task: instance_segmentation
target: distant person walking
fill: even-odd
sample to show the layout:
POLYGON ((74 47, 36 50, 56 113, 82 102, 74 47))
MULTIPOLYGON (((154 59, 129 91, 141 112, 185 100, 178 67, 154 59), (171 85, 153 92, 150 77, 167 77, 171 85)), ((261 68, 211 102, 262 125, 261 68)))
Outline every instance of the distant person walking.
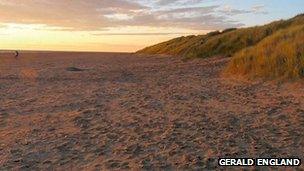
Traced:
POLYGON ((19 52, 17 51, 15 51, 15 58, 16 60, 19 56, 19 52))

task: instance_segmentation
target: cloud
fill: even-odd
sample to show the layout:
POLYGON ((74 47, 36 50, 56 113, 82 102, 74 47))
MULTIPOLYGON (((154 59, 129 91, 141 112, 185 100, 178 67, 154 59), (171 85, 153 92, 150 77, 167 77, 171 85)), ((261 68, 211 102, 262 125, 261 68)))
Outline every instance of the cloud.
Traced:
POLYGON ((159 5, 166 5, 171 4, 177 1, 175 0, 158 0, 157 3, 159 5))
POLYGON ((95 30, 103 27, 107 27, 110 20, 103 15, 109 13, 113 13, 117 11, 130 13, 133 11, 146 9, 147 8, 139 4, 123 0, 72 0, 74 1, 66 0, 54 0, 50 1, 46 0, 1 0, 0 7, 0 21, 3 23, 11 23, 34 24, 45 24, 51 26, 60 27, 64 27, 73 28, 77 30, 95 30))
POLYGON ((221 29, 229 27, 237 27, 243 25, 234 21, 230 21, 224 16, 214 14, 218 6, 208 6, 206 7, 194 7, 176 8, 172 9, 155 11, 152 13, 142 13, 144 14, 134 16, 132 20, 121 22, 127 25, 129 21, 135 25, 146 26, 153 26, 170 27, 174 26, 176 27, 193 29, 198 30, 206 30, 221 29))
POLYGON ((146 1, 124 0, 39 0, 0 0, 0 19, 1 23, 38 24, 47 25, 50 29, 59 30, 96 31, 105 30, 111 27, 142 26, 165 27, 176 27, 185 29, 208 30, 242 26, 242 23, 229 19, 228 15, 235 14, 260 11, 261 7, 257 6, 253 7, 251 11, 245 11, 233 9, 219 11, 220 6, 208 6, 194 5, 203 2, 203 0, 170 0, 146 1), (156 4, 160 7, 160 5, 168 5, 167 8, 157 8, 149 4, 156 4), (149 3, 142 3, 144 2, 151 2, 149 3))
POLYGON ((253 12, 259 14, 268 14, 268 13, 265 9, 265 5, 256 5, 252 7, 251 10, 253 12))
POLYGON ((226 5, 221 9, 220 8, 219 12, 224 13, 226 15, 234 15, 247 14, 251 13, 256 14, 265 14, 269 13, 263 8, 266 6, 262 5, 256 5, 247 10, 243 9, 235 9, 228 5, 226 5))
POLYGON ((158 0, 157 3, 157 5, 170 5, 175 4, 176 6, 176 4, 191 5, 197 4, 202 2, 204 0, 158 0))
POLYGON ((248 10, 236 9, 235 9, 228 5, 226 5, 220 10, 218 11, 227 15, 233 15, 244 14, 252 12, 248 10))

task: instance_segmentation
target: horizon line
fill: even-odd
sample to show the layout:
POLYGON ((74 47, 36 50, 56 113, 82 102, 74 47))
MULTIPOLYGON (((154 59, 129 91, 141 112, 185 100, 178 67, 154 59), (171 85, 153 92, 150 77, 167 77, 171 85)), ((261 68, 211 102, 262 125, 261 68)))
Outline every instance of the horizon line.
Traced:
POLYGON ((0 53, 19 51, 20 52, 55 52, 72 53, 127 53, 129 54, 136 53, 136 51, 132 52, 116 51, 96 51, 92 50, 94 51, 86 50, 34 50, 32 49, 28 50, 12 49, 0 49, 0 53))

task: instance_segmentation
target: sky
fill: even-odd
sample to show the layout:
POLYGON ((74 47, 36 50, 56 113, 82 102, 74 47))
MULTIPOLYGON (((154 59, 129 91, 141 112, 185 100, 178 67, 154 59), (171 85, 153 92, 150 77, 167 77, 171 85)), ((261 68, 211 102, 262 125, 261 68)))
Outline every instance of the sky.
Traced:
POLYGON ((72 51, 95 51, 118 52, 133 52, 147 46, 181 36, 203 34, 215 30, 221 30, 226 28, 239 27, 246 27, 265 24, 275 20, 291 18, 296 15, 304 12, 304 0, 193 0, 0 0, 0 49, 72 51))

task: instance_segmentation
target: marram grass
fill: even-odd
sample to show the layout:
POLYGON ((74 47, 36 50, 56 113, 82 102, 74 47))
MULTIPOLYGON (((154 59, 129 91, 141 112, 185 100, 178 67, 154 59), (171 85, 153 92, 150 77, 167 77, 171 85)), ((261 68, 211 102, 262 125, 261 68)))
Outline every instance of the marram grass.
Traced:
POLYGON ((266 38, 261 42, 255 46, 250 47, 242 50, 234 55, 231 61, 228 65, 224 73, 230 75, 235 75, 244 76, 248 78, 280 79, 296 79, 304 77, 304 25, 287 28, 283 30, 281 30, 270 36, 266 38))

